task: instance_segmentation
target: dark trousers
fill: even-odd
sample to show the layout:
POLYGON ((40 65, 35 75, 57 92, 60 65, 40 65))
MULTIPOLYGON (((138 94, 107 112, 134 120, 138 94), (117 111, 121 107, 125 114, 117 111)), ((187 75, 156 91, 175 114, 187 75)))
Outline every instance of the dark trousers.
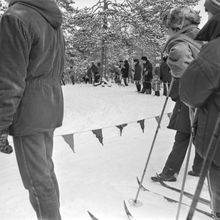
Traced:
POLYGON ((155 91, 155 96, 160 96, 160 91, 155 91))
POLYGON ((136 80, 135 83, 138 93, 139 92, 141 91, 141 85, 139 80, 136 80))
MULTIPOLYGON (((185 157, 186 153, 189 143, 190 138, 190 134, 185 133, 178 131, 177 130, 175 137, 174 145, 173 146, 172 150, 169 155, 164 167, 163 172, 165 172, 168 170, 170 171, 170 175, 178 174, 180 170, 185 157)), ((200 171, 202 164, 202 158, 197 154, 195 154, 195 156, 193 166, 193 171, 198 172, 196 171, 200 171)))
POLYGON ((36 213, 39 220, 60 220, 61 218, 59 210, 60 205, 59 202, 59 190, 57 181, 56 176, 54 172, 54 167, 52 159, 53 143, 53 131, 46 132, 38 133, 33 135, 13 137, 15 151, 18 165, 20 173, 24 186, 29 192, 29 198, 32 205, 36 213))
POLYGON ((164 82, 163 83, 163 95, 166 96, 167 96, 168 88, 169 90, 170 83, 164 82))
POLYGON ((143 82, 143 89, 142 87, 141 93, 151 94, 151 89, 152 91, 151 86, 151 82, 143 82))
POLYGON ((127 86, 128 86, 128 78, 123 78, 124 85, 127 86))

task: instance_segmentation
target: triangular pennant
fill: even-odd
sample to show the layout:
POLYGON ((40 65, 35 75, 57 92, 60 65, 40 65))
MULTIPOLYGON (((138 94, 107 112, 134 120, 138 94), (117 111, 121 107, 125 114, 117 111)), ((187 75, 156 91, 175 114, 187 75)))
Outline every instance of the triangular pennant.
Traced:
POLYGON ((127 126, 127 124, 123 124, 115 126, 120 129, 120 137, 122 134, 123 128, 127 126))
MULTIPOLYGON (((160 118, 160 116, 156 116, 155 118, 158 124, 159 124, 160 118)), ((160 126, 159 127, 160 129, 160 126)))
POLYGON ((171 119, 172 113, 170 112, 171 113, 167 113, 167 115, 169 118, 170 119, 171 119))
POLYGON ((144 120, 140 120, 136 122, 139 123, 141 128, 144 134, 145 124, 145 120, 143 119, 144 120))
POLYGON ((92 130, 93 134, 95 134, 101 144, 103 145, 103 137, 102 130, 100 129, 95 129, 97 130, 92 130))
POLYGON ((74 135, 72 134, 65 134, 67 135, 62 135, 62 136, 67 144, 68 144, 75 154, 74 145, 74 135))

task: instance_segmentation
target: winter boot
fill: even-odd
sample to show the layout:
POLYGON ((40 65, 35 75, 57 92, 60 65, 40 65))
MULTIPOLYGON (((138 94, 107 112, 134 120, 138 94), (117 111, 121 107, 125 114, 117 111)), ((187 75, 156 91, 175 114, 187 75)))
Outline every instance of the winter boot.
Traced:
POLYGON ((140 92, 141 90, 141 85, 140 84, 136 84, 137 91, 140 92))
POLYGON ((176 176, 177 174, 172 170, 174 169, 169 168, 171 169, 164 168, 164 170, 162 171, 163 172, 155 176, 151 177, 151 180, 155 181, 153 182, 158 182, 159 180, 171 182, 175 182, 177 180, 176 176))
POLYGON ((188 172, 188 175, 195 176, 195 177, 199 177, 199 173, 192 170, 188 172))

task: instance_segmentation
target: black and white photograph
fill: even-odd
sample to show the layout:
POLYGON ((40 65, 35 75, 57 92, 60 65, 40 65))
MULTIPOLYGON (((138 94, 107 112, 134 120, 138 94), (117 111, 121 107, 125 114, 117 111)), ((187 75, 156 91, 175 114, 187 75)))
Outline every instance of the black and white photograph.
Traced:
POLYGON ((23 0, 0 0, 0 185, 0 220, 220 220, 220 0, 23 0))

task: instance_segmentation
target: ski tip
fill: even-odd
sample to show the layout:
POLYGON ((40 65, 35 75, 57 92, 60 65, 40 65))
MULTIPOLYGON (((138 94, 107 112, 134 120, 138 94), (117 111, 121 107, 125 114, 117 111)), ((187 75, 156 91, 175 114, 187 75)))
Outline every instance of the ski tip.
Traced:
POLYGON ((92 220, 97 220, 99 219, 95 217, 91 212, 87 211, 92 220))
POLYGON ((125 201, 123 201, 125 212, 129 219, 133 219, 133 217, 128 209, 128 208, 125 201))

